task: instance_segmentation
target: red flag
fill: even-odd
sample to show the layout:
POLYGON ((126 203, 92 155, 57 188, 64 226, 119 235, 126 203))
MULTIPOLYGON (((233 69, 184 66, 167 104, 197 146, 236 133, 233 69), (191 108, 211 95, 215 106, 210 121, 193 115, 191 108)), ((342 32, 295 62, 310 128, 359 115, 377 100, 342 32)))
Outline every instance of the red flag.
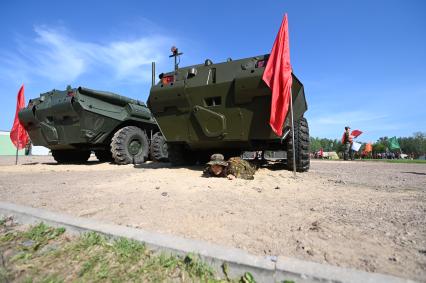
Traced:
POLYGON ((12 129, 10 133, 10 139, 17 149, 24 149, 28 141, 28 136, 26 131, 20 122, 18 118, 18 113, 21 109, 25 107, 24 89, 24 85, 22 85, 18 93, 17 99, 17 103, 15 117, 12 129))
POLYGON ((282 136, 282 129, 288 110, 291 97, 292 75, 291 77, 292 71, 290 60, 289 38, 287 14, 285 14, 279 31, 276 38, 262 78, 264 82, 268 85, 272 92, 271 106, 270 121, 270 125, 272 129, 278 136, 282 136))
POLYGON ((358 130, 353 130, 351 133, 352 136, 357 137, 363 133, 362 131, 358 130))

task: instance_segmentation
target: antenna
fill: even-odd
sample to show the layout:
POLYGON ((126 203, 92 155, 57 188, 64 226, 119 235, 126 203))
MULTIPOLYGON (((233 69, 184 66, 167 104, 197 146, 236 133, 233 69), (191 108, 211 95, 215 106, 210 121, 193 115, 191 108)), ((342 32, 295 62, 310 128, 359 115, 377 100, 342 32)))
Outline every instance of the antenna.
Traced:
POLYGON ((172 55, 169 56, 169 58, 174 57, 174 64, 175 74, 177 74, 178 69, 178 65, 180 62, 180 58, 179 58, 179 62, 177 62, 177 57, 179 57, 181 55, 183 55, 183 53, 179 53, 178 48, 174 46, 172 46, 171 49, 172 55))

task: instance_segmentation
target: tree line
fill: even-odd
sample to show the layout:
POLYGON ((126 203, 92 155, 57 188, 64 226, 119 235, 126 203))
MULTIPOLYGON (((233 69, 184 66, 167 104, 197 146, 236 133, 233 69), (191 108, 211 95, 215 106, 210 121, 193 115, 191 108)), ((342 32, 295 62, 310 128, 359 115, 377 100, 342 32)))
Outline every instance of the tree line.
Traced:
MULTIPOLYGON (((426 153, 426 132, 415 132, 412 136, 408 137, 398 137, 397 139, 403 153, 408 154, 412 154, 416 158, 426 153)), ((339 153, 344 151, 344 146, 340 139, 333 139, 314 137, 310 137, 310 144, 311 152, 317 152, 322 148, 324 152, 331 151, 335 151, 339 153)), ((389 151, 389 141, 390 137, 384 136, 386 137, 380 137, 377 141, 372 144, 373 149, 373 153, 383 153, 389 151)), ((362 144, 360 151, 363 151, 367 143, 358 140, 356 141, 362 144)))

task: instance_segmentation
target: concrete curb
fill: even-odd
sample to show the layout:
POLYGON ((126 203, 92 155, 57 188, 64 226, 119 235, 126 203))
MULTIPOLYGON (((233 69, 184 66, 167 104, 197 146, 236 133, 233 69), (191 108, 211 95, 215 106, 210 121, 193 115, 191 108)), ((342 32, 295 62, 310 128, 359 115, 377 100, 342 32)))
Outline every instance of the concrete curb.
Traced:
POLYGON ((293 280, 297 282, 384 282, 388 283, 407 282, 414 282, 409 280, 386 275, 355 270, 311 262, 285 257, 279 257, 275 260, 253 255, 239 249, 221 246, 201 241, 188 239, 116 225, 101 223, 92 219, 80 218, 35 208, 18 205, 10 203, 0 202, 0 214, 6 216, 13 215, 16 222, 24 224, 32 224, 42 221, 53 226, 65 227, 69 233, 81 233, 92 231, 111 237, 124 237, 143 242, 152 250, 175 255, 197 254, 219 274, 223 277, 222 264, 227 263, 230 278, 240 277, 246 272, 250 272, 258 282, 280 282, 284 280, 293 280))

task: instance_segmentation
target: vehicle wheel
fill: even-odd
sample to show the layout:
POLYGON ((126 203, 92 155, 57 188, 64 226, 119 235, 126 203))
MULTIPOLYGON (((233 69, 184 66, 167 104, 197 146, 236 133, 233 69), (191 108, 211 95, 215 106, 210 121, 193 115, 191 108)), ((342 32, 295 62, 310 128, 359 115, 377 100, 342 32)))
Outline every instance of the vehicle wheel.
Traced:
POLYGON ((148 155, 148 151, 149 147, 148 139, 144 131, 137 127, 133 126, 126 126, 117 131, 114 135, 111 142, 111 149, 112 157, 117 164, 139 164, 144 162, 148 155))
POLYGON ((85 163, 89 159, 91 152, 91 151, 68 150, 52 150, 52 155, 55 160, 59 163, 69 163, 67 164, 76 163, 85 163))
POLYGON ((167 144, 168 152, 168 157, 170 162, 172 166, 176 166, 193 165, 195 164, 197 160, 195 155, 194 153, 190 151, 185 149, 184 145, 178 144, 167 144))
POLYGON ((167 162, 168 160, 168 153, 167 144, 165 139, 163 135, 159 132, 158 132, 153 135, 151 142, 150 151, 151 157, 154 161, 161 162, 167 162))
MULTIPOLYGON (((309 146, 310 142, 309 137, 309 129, 307 119, 303 117, 295 122, 295 136, 294 134, 295 142, 295 149, 296 167, 296 171, 301 172, 305 172, 309 170, 310 165, 309 146)), ((287 167, 289 170, 293 170, 293 157, 292 142, 291 131, 288 138, 287 147, 287 167)))
POLYGON ((101 162, 112 162, 114 160, 112 156, 112 154, 110 150, 99 150, 95 151, 96 158, 101 162))

